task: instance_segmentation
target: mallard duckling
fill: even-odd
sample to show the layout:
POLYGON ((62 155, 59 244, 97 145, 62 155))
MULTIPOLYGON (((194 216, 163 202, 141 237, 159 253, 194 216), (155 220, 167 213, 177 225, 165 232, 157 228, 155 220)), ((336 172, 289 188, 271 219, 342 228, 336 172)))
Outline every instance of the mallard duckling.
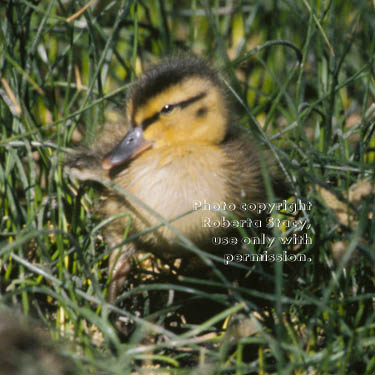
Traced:
MULTIPOLYGON (((194 210, 195 202, 204 202, 208 208, 230 202, 238 207, 232 214, 240 216, 244 214, 239 208, 241 202, 260 202, 266 200, 265 191, 257 149, 247 135, 238 135, 232 125, 234 120, 227 92, 216 71, 212 70, 204 60, 194 56, 176 56, 164 60, 141 76, 131 89, 127 102, 126 119, 122 125, 106 127, 90 151, 70 163, 71 173, 82 179, 101 177, 110 178, 118 186, 137 198, 167 221, 174 219, 188 212, 192 212, 173 221, 172 226, 201 249, 212 252, 223 251, 212 243, 212 236, 224 236, 234 230, 223 227, 204 227, 202 220, 218 220, 223 216, 222 212, 213 210, 194 210)), ((110 261, 112 276, 109 299, 112 303, 129 269, 129 257, 137 251, 153 252, 163 257, 183 257, 190 252, 176 240, 176 233, 165 224, 157 229, 141 236, 112 254, 110 261)), ((112 190, 101 205, 100 210, 105 217, 124 212, 131 213, 130 235, 160 224, 159 218, 130 198, 112 190)), ((113 244, 121 242, 130 217, 125 217, 109 224, 106 229, 113 244)))

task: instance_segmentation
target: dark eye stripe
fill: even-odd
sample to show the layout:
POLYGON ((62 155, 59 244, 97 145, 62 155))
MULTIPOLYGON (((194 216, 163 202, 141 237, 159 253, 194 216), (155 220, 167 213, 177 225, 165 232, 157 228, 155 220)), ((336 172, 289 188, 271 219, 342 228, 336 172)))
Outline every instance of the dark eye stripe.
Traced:
MULTIPOLYGON (((184 101, 170 105, 171 109, 175 108, 176 107, 185 108, 191 104, 197 101, 198 101, 207 95, 206 91, 201 93, 184 101)), ((160 113, 163 113, 163 109, 165 108, 164 106, 162 110, 147 118, 142 122, 140 126, 142 126, 143 130, 144 130, 150 125, 156 121, 157 121, 160 115, 160 113)))
POLYGON ((184 101, 178 103, 174 105, 176 106, 180 106, 178 107, 184 108, 197 101, 198 101, 207 95, 206 91, 201 93, 184 101))
POLYGON ((158 120, 160 113, 158 112, 152 116, 147 118, 142 122, 140 126, 142 126, 143 130, 144 130, 150 125, 156 121, 158 120))

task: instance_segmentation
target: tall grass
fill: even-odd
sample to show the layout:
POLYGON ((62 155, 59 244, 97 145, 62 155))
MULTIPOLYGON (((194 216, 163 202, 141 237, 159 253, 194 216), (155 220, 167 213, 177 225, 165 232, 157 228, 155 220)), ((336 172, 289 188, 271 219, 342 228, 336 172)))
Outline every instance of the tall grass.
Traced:
POLYGON ((72 343, 70 354, 83 373, 108 374, 142 373, 185 374, 343 374, 374 375, 375 369, 374 266, 375 262, 374 185, 375 109, 374 105, 375 5, 369 1, 310 0, 192 1, 96 1, 81 14, 85 1, 43 1, 11 0, 0 4, 0 133, 0 294, 1 302, 42 321, 56 340, 61 336, 72 343), (266 274, 255 264, 249 268, 262 279, 251 287, 235 286, 222 274, 218 258, 206 256, 213 275, 209 280, 194 275, 177 278, 155 259, 144 259, 153 266, 135 265, 117 307, 106 303, 108 282, 106 276, 107 258, 111 250, 101 237, 102 224, 93 209, 97 193, 93 184, 78 185, 67 177, 63 168, 64 155, 83 137, 82 143, 89 143, 115 110, 122 110, 128 87, 145 66, 179 49, 187 50, 207 57, 223 73, 239 115, 239 124, 248 129, 274 154, 286 178, 292 183, 296 197, 312 203, 312 210, 300 213, 311 225, 312 244, 300 249, 312 262, 271 264, 271 279, 263 284, 266 274), (185 303, 199 310, 190 321, 180 316, 185 303), (123 334, 114 326, 112 316, 121 317, 123 334), (211 314, 205 314, 212 302, 220 306, 211 314))

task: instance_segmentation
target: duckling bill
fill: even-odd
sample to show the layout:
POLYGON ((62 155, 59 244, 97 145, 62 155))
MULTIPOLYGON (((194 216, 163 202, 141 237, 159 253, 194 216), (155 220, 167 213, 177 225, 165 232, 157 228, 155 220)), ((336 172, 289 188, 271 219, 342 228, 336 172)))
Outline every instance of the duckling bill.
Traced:
MULTIPOLYGON (((229 202, 239 207, 242 202, 261 202, 266 200, 265 191, 257 149, 247 135, 241 135, 233 126, 234 119, 226 90, 216 71, 210 68, 206 62, 194 56, 179 56, 166 59, 145 73, 133 86, 128 97, 126 115, 123 123, 115 126, 109 123, 87 153, 87 163, 82 163, 83 154, 79 155, 80 163, 70 162, 70 173, 82 179, 109 178, 118 186, 137 198, 172 224, 175 229, 204 251, 215 252, 229 252, 212 244, 212 237, 228 235, 231 229, 221 227, 209 228, 202 226, 202 219, 219 220, 223 214, 218 211, 207 211, 193 210, 194 201, 205 201, 212 205, 229 202)), ((137 251, 153 252, 162 257, 183 258, 190 252, 177 241, 175 233, 167 226, 162 226, 141 236, 114 252, 110 259, 111 282, 109 300, 113 302, 129 270, 129 258, 137 251)), ((99 206, 99 210, 105 218, 125 211, 131 215, 113 221, 106 226, 106 236, 113 245, 120 243, 130 220, 130 236, 160 224, 160 220, 131 199, 115 191, 107 191, 106 198, 99 206)), ((238 210, 232 213, 241 217, 243 213, 238 210)))

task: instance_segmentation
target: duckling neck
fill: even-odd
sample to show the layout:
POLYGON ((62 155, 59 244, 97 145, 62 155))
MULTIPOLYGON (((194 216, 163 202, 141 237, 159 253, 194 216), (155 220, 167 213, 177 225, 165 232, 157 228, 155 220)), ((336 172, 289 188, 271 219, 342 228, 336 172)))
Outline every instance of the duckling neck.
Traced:
POLYGON ((207 174, 214 176, 221 168, 225 158, 225 154, 217 145, 198 144, 196 143, 192 144, 185 143, 159 149, 149 153, 143 162, 149 163, 151 157, 157 163, 154 166, 157 173, 162 170, 172 172, 179 170, 184 166, 184 170, 178 173, 179 178, 184 178, 188 179, 195 178, 197 173, 201 177, 199 182, 204 184, 204 179, 207 174))
POLYGON ((204 163, 204 159, 208 159, 206 165, 208 167, 207 163, 210 164, 213 159, 219 157, 220 153, 220 149, 216 145, 198 144, 181 143, 162 148, 157 151, 159 158, 158 167, 161 168, 165 167, 169 165, 173 168, 177 166, 177 167, 183 163, 191 163, 191 167, 197 168, 197 161, 200 161, 203 165, 200 166, 204 168, 204 163))

